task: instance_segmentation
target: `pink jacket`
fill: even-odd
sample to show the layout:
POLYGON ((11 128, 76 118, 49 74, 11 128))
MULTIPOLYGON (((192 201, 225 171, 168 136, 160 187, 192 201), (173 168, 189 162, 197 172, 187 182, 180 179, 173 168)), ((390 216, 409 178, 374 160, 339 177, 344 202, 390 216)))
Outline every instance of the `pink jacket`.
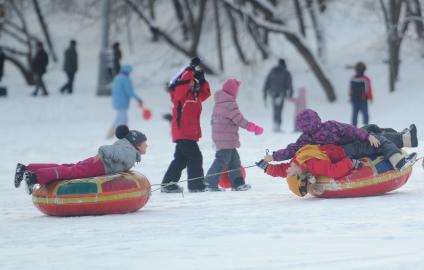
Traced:
POLYGON ((240 144, 238 131, 239 127, 246 129, 248 124, 248 122, 243 116, 239 110, 238 106, 236 102, 236 97, 231 95, 223 90, 219 90, 214 94, 215 103, 213 111, 211 123, 212 125, 212 138, 216 146, 217 150, 226 149, 231 149, 240 147, 240 144))

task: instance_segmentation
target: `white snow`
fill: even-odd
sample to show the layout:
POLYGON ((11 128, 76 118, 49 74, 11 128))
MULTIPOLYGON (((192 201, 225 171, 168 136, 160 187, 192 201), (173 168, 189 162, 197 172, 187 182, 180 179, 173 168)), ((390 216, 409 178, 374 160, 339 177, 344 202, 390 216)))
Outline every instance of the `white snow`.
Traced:
MULTIPOLYGON (((336 199, 299 198, 290 193, 284 179, 267 176, 258 168, 247 169, 247 182, 253 186, 251 191, 176 195, 154 192, 144 209, 132 214, 66 218, 48 217, 37 210, 23 188, 14 189, 13 180, 16 163, 45 162, 70 163, 95 155, 99 146, 114 142, 105 140, 106 132, 115 117, 109 97, 95 97, 99 37, 98 24, 93 25, 72 17, 68 22, 59 16, 52 16, 50 28, 57 41, 56 46, 61 54, 71 36, 77 36, 80 56, 80 71, 76 74, 75 95, 62 97, 57 90, 65 80, 60 63, 50 65, 46 79, 50 97, 30 97, 32 87, 25 85, 19 73, 7 63, 3 82, 9 89, 9 97, 0 99, 0 259, 1 269, 286 269, 424 269, 424 169, 417 163, 407 184, 396 191, 383 196, 362 198, 336 199)), ((382 60, 385 54, 385 36, 383 23, 376 10, 367 9, 356 1, 350 0, 332 4, 327 17, 323 19, 328 37, 328 58, 326 64, 333 78, 339 101, 333 104, 327 102, 319 85, 299 55, 286 43, 280 44, 279 55, 286 58, 294 79, 295 88, 306 86, 309 106, 319 112, 324 120, 350 121, 351 108, 347 100, 347 85, 352 71, 344 69, 345 65, 361 60, 365 61, 374 87, 375 102, 370 107, 371 121, 384 127, 403 128, 414 122, 418 128, 420 146, 415 150, 423 156, 424 99, 422 70, 424 63, 414 42, 407 40, 404 45, 400 78, 396 93, 388 94, 387 69, 382 60)), ((143 121, 139 110, 134 102, 129 112, 130 127, 145 132, 148 138, 148 153, 134 169, 146 175, 153 184, 159 184, 173 156, 174 145, 171 141, 169 124, 161 119, 161 114, 169 111, 171 106, 163 86, 186 61, 165 45, 150 43, 148 35, 134 31, 136 55, 126 53, 124 34, 112 36, 123 41, 124 61, 136 65, 132 77, 137 90, 154 114, 152 121, 143 121)), ((276 59, 243 68, 232 54, 227 56, 227 74, 209 79, 214 92, 226 77, 236 77, 243 81, 238 104, 246 118, 263 126, 266 131, 259 138, 240 129, 242 146, 239 150, 243 165, 248 166, 262 158, 266 149, 276 150, 296 140, 298 134, 292 134, 294 105, 287 103, 284 112, 284 134, 271 133, 271 108, 264 109, 261 93, 264 77, 276 59)), ((209 122, 213 103, 212 98, 205 102, 202 117, 203 137, 199 143, 204 159, 204 171, 208 169, 214 158, 209 122)), ((213 45, 205 45, 204 53, 210 58, 215 58, 213 45)))

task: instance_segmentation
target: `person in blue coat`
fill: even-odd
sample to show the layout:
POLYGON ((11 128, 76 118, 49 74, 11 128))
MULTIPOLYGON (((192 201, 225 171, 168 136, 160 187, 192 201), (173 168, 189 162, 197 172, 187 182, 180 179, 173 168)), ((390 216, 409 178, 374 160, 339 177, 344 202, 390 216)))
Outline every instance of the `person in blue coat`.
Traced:
POLYGON ((116 127, 122 125, 128 125, 128 118, 127 113, 129 106, 131 98, 137 100, 140 107, 142 104, 142 100, 134 91, 132 82, 130 78, 130 74, 133 69, 131 65, 126 64, 121 67, 120 73, 114 77, 112 84, 112 101, 113 107, 116 111, 116 117, 111 128, 108 133, 107 138, 113 137, 116 127))

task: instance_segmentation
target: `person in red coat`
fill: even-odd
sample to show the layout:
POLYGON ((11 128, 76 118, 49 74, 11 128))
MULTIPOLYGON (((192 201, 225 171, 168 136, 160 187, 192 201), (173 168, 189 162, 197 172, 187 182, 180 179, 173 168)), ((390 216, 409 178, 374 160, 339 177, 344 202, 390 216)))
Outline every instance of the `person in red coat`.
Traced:
POLYGON ((204 72, 201 68, 201 60, 197 57, 192 59, 189 66, 182 70, 170 83, 170 94, 173 105, 172 116, 172 136, 173 140, 176 144, 174 158, 163 178, 161 191, 167 193, 175 193, 182 192, 182 188, 176 184, 180 179, 182 170, 187 169, 188 178, 193 180, 188 181, 188 186, 189 192, 201 192, 205 191, 204 174, 202 166, 203 158, 197 142, 201 137, 200 117, 202 109, 202 103, 211 95, 209 84, 204 76, 204 72), (175 182, 174 185, 169 183, 175 182))

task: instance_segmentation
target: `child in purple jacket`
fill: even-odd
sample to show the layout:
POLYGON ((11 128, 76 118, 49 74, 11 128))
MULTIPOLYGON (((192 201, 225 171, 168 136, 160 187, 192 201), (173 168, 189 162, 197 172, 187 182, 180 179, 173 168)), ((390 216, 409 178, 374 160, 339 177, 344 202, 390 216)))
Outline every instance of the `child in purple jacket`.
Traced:
POLYGON ((212 137, 217 150, 215 160, 208 171, 206 180, 208 191, 225 191, 217 186, 221 175, 219 174, 224 169, 235 170, 230 172, 230 178, 232 190, 237 191, 244 191, 250 189, 250 185, 244 183, 240 168, 241 167, 240 158, 236 148, 240 147, 238 131, 239 127, 243 128, 258 135, 263 134, 263 128, 245 119, 239 110, 236 99, 241 81, 234 79, 229 79, 224 82, 222 89, 216 92, 214 97, 215 101, 212 117, 212 137))
MULTIPOLYGON (((289 144, 286 148, 276 151, 271 155, 266 155, 264 159, 266 162, 275 161, 281 161, 291 159, 300 148, 307 144, 329 144, 344 145, 358 141, 369 142, 369 145, 375 148, 385 147, 387 139, 382 135, 376 133, 370 134, 364 129, 355 127, 349 124, 340 123, 336 121, 327 121, 322 123, 320 118, 316 112, 310 109, 306 109, 296 117, 296 126, 303 132, 295 143, 289 144), (380 140, 384 140, 385 143, 382 146, 380 140)), ((401 169, 407 165, 413 163, 416 158, 416 153, 412 153, 408 155, 399 152, 390 156, 390 160, 394 167, 401 169)), ((402 146, 410 147, 414 147, 418 146, 416 127, 412 124, 410 129, 399 135, 402 139, 402 146)), ((393 147, 401 147, 401 145, 394 145, 393 143, 387 142, 393 147)))

